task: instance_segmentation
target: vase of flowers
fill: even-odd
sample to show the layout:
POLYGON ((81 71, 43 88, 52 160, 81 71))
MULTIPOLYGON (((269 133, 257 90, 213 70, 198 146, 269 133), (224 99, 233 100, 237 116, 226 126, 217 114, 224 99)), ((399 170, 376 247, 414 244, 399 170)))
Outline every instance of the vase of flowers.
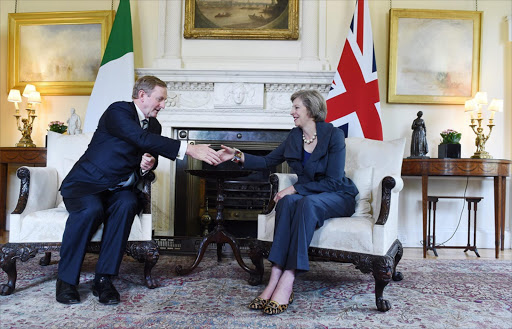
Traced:
POLYGON ((441 144, 438 145, 438 158, 461 158, 461 144, 460 146, 461 133, 451 129, 448 129, 440 133, 441 137, 442 137, 441 144))
POLYGON ((53 121, 48 124, 49 129, 48 130, 62 134, 66 132, 67 131, 67 127, 68 126, 64 125, 64 122, 58 121, 53 121))
MULTIPOLYGON (((67 126, 63 123, 65 122, 57 121, 53 121, 48 124, 48 131, 52 131, 60 134, 64 134, 67 130, 67 126)), ((45 136, 45 147, 47 147, 47 136, 45 136)))

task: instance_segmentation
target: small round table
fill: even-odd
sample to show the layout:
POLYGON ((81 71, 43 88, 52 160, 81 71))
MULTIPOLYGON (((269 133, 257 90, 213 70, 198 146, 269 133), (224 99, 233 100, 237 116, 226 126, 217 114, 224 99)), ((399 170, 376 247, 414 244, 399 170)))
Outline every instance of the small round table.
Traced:
MULTIPOLYGON (((202 170, 184 170, 189 174, 207 179, 216 179, 216 186, 217 190, 216 205, 217 213, 215 219, 215 227, 208 235, 204 237, 199 246, 198 254, 193 264, 189 268, 184 268, 180 265, 176 266, 175 270, 178 275, 184 275, 189 273, 200 264, 207 247, 211 243, 217 243, 217 255, 220 262, 221 255, 222 243, 228 243, 231 247, 235 257, 241 268, 250 274, 249 284, 254 285, 261 283, 264 270, 262 264, 253 262, 257 269, 250 269, 244 262, 241 257, 239 245, 235 238, 225 230, 223 213, 225 196, 224 193, 224 180, 245 177, 254 172, 250 170, 222 170, 204 169, 202 170)), ((252 261, 253 256, 250 256, 252 261)))

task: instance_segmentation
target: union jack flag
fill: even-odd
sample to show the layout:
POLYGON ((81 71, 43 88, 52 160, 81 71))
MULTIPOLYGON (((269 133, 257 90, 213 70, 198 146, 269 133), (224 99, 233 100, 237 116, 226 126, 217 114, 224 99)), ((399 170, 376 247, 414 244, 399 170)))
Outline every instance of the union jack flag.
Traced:
POLYGON ((327 102, 328 112, 326 120, 344 131, 346 137, 363 137, 378 140, 383 140, 381 114, 377 72, 368 2, 364 0, 357 0, 355 9, 350 28, 334 78, 328 96, 327 102))

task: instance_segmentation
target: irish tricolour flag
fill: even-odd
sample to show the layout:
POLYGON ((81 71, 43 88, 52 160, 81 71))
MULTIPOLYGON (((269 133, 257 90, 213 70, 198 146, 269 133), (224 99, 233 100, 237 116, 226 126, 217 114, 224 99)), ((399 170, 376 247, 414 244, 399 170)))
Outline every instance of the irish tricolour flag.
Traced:
POLYGON ((107 45, 88 105, 84 123, 84 132, 92 132, 96 130, 99 119, 108 106, 114 102, 119 101, 131 101, 131 97, 134 80, 134 64, 132 30, 130 6, 129 0, 120 0, 119 6, 109 38, 107 45))

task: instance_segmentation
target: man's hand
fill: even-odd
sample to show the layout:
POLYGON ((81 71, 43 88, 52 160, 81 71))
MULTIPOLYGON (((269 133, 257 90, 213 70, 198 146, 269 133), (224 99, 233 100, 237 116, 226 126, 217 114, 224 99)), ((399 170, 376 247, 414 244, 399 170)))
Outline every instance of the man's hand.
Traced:
POLYGON ((152 169, 154 165, 156 160, 151 154, 147 153, 145 153, 142 157, 140 165, 140 168, 145 171, 148 171, 152 169))
POLYGON ((194 145, 190 143, 187 148, 186 154, 194 158, 205 162, 211 165, 217 165, 222 162, 217 154, 217 152, 209 147, 211 144, 198 144, 194 145))
POLYGON ((293 185, 282 190, 277 193, 273 200, 277 203, 277 202, 285 196, 297 193, 293 185))

